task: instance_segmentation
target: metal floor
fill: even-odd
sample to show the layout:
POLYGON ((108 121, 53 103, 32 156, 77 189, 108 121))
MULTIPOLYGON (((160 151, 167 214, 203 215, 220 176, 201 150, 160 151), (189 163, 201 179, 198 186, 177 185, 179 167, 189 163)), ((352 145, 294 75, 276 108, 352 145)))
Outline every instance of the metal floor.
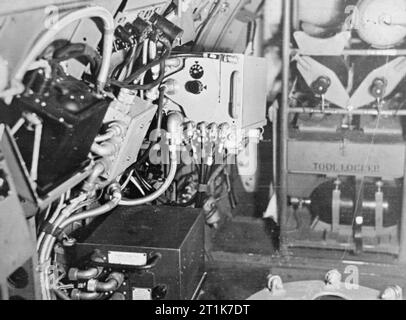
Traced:
POLYGON ((263 142, 260 146, 260 156, 261 160, 259 189, 256 194, 249 195, 244 192, 241 187, 236 186, 236 191, 240 204, 233 212, 234 219, 226 223, 216 232, 208 232, 206 236, 209 240, 209 252, 206 265, 208 275, 201 294, 200 299, 205 300, 242 300, 265 288, 266 282, 266 277, 270 274, 281 276, 284 282, 289 282, 309 280, 323 280, 326 273, 333 269, 338 269, 344 276, 347 266, 357 266, 359 273, 360 285, 381 291, 392 285, 398 285, 406 289, 406 266, 398 266, 394 257, 383 255, 379 256, 365 254, 358 257, 352 256, 349 252, 308 249, 294 249, 289 257, 283 259, 274 256, 273 242, 276 235, 272 225, 260 218, 268 203, 269 188, 272 164, 270 163, 271 155, 271 146, 269 142, 263 142))
POLYGON ((289 258, 282 258, 272 255, 272 249, 260 236, 267 236, 261 227, 260 221, 254 220, 250 222, 246 219, 239 219, 226 227, 226 231, 214 239, 213 249, 207 260, 206 267, 208 274, 200 300, 242 300, 246 299, 255 293, 265 288, 267 275, 271 274, 281 276, 284 282, 291 282, 313 280, 323 280, 327 272, 334 269, 340 270, 345 280, 348 266, 356 266, 359 271, 359 285, 382 291, 388 287, 396 285, 406 289, 406 266, 398 265, 393 257, 385 255, 380 256, 367 254, 356 256, 340 251, 332 251, 309 249, 293 249, 289 258), (248 232, 240 232, 244 229, 248 232), (256 233, 252 232, 256 229, 256 233))

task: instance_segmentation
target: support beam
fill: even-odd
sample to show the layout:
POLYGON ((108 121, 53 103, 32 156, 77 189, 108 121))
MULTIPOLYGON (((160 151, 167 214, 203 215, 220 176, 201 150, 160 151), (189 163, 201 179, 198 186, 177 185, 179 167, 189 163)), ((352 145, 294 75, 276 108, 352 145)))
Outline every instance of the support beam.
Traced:
POLYGON ((288 253, 287 232, 287 225, 288 205, 287 201, 288 195, 288 176, 287 153, 289 133, 289 94, 290 64, 291 28, 292 0, 284 0, 284 7, 283 38, 283 65, 282 76, 283 80, 282 99, 282 104, 280 110, 280 118, 279 153, 279 171, 280 173, 278 181, 279 186, 278 191, 278 204, 280 227, 280 251, 282 255, 288 253))
POLYGON ((406 264, 406 156, 405 159, 405 163, 404 167, 405 169, 404 173, 403 186, 403 202, 401 219, 400 236, 400 243, 399 258, 399 262, 402 264, 406 264))

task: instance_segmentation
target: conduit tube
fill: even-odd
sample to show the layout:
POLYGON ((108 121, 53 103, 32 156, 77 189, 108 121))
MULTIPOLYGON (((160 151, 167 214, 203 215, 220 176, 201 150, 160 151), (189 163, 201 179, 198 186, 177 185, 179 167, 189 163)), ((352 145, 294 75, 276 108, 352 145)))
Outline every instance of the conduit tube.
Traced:
POLYGON ((170 141, 170 168, 169 173, 165 181, 159 189, 150 195, 139 199, 131 200, 121 200, 120 203, 121 206, 139 206, 153 201, 160 197, 171 185, 176 176, 177 170, 177 151, 176 146, 179 141, 175 136, 181 132, 181 127, 183 123, 184 119, 178 112, 174 112, 168 116, 167 127, 169 133, 170 141))

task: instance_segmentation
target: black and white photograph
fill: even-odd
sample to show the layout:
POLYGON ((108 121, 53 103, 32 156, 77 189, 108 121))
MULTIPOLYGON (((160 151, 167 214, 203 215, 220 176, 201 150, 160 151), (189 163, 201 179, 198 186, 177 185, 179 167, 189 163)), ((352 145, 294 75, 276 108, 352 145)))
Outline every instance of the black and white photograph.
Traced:
POLYGON ((62 302, 69 299, 89 303, 112 300, 136 303, 149 319, 244 318, 270 311, 270 302, 326 300, 369 301, 401 301, 406 284, 406 0, 0 0, 0 300, 62 302))

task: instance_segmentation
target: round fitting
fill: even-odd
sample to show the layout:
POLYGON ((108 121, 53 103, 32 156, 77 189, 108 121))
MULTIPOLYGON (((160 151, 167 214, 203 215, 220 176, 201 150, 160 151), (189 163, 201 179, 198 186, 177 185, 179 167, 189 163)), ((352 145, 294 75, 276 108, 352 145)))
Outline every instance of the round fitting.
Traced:
POLYGON ((73 289, 71 292, 71 299, 74 300, 80 300, 80 293, 81 293, 79 289, 73 289))
POLYGON ((382 301, 383 300, 392 301, 399 300, 403 300, 403 291, 401 287, 397 286, 393 286, 391 287, 387 287, 389 288, 385 289, 381 296, 382 301))
POLYGON ((283 282, 280 276, 269 275, 267 278, 267 287, 269 291, 273 294, 284 289, 283 284, 283 282))
POLYGON ((115 280, 116 281, 118 286, 116 287, 120 287, 123 284, 124 280, 124 274, 116 272, 112 272, 114 273, 110 274, 106 280, 107 281, 111 280, 115 280))
POLYGON ((339 288, 341 284, 342 277, 341 273, 337 270, 332 270, 328 272, 325 277, 325 281, 326 285, 331 286, 335 288, 339 288))
POLYGON ((162 85, 165 86, 166 90, 165 92, 169 95, 173 95, 177 93, 179 90, 179 86, 178 82, 174 79, 169 79, 162 85))
POLYGON ((69 239, 64 239, 62 243, 64 247, 74 247, 76 245, 77 241, 76 239, 72 238, 67 238, 69 239))
POLYGON ((78 268, 71 268, 70 270, 69 268, 68 275, 68 279, 72 281, 76 281, 78 280, 77 276, 78 270, 78 268))
POLYGON ((92 292, 96 292, 96 291, 98 280, 94 279, 92 279, 87 282, 87 291, 92 292))
POLYGON ((124 88, 120 90, 118 97, 118 101, 124 104, 131 105, 129 104, 133 104, 136 97, 136 93, 133 91, 129 89, 124 88))
POLYGON ((121 194, 121 187, 118 183, 114 183, 110 185, 107 190, 109 194, 114 195, 112 194, 119 193, 121 194))

